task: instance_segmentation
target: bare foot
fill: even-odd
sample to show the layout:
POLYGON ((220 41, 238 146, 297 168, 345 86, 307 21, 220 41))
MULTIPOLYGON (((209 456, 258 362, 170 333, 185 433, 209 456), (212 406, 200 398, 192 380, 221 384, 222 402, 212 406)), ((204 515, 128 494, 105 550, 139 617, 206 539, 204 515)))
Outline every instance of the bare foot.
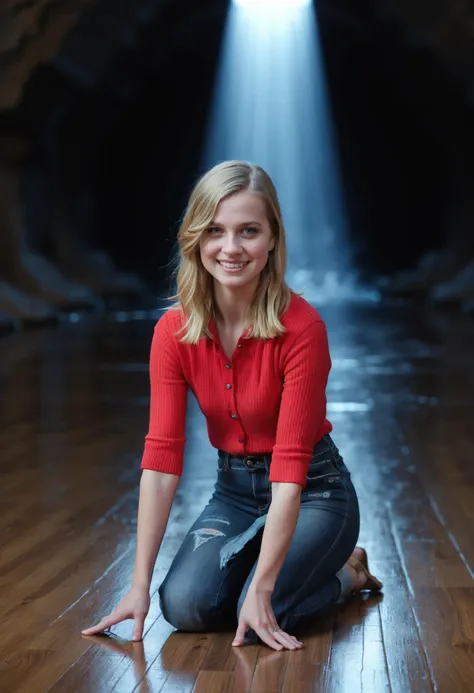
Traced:
POLYGON ((353 569, 355 573, 354 582, 354 592, 365 590, 378 591, 384 586, 375 576, 371 574, 369 570, 367 553, 363 547, 356 547, 353 552, 346 565, 353 569))

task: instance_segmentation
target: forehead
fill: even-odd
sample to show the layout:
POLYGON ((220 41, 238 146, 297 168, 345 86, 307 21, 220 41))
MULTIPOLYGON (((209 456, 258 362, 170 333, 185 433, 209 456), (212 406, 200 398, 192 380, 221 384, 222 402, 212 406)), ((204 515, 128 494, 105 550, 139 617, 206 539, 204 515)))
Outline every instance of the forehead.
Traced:
POLYGON ((217 207, 214 217, 214 222, 219 223, 231 222, 238 223, 239 221, 246 222, 251 220, 263 223, 267 220, 267 212, 265 200, 259 195, 243 191, 234 194, 222 200, 217 207))

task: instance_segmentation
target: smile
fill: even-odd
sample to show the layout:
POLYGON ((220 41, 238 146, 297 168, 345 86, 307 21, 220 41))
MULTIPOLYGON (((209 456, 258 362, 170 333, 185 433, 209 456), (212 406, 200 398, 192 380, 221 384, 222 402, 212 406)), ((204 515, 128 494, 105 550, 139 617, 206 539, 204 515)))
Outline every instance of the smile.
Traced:
POLYGON ((231 262, 221 261, 217 260, 217 263, 223 267, 224 269, 233 270, 241 269, 246 266, 249 262, 231 262))

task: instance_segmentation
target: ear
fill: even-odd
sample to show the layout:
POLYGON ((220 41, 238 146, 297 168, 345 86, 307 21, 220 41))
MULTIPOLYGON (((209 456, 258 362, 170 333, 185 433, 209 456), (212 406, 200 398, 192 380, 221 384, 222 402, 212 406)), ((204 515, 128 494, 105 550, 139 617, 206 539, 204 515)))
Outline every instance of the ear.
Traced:
POLYGON ((273 251, 275 247, 276 243, 276 239, 275 236, 272 236, 271 242, 270 245, 269 252, 273 251))

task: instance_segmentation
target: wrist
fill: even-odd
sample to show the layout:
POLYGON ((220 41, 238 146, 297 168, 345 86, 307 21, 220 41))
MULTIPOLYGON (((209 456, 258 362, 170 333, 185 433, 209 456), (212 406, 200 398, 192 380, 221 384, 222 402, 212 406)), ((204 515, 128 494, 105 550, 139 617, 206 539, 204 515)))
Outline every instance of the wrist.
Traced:
POLYGON ((151 580, 146 577, 140 576, 135 576, 135 574, 132 578, 132 587, 140 589, 145 589, 150 590, 151 580))
POLYGON ((268 577, 262 577, 254 576, 254 577, 249 587, 249 591, 252 591, 257 594, 269 594, 273 593, 275 584, 275 580, 268 577))

